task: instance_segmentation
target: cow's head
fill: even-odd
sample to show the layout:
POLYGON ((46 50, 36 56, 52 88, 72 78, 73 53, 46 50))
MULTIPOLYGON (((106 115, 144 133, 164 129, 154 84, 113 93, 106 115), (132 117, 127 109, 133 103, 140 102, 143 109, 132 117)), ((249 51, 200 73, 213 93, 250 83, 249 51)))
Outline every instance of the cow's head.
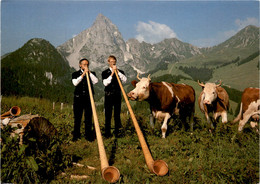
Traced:
POLYGON ((134 89, 127 94, 130 99, 132 100, 136 100, 141 101, 146 100, 149 96, 150 92, 149 94, 149 85, 151 80, 150 77, 150 73, 147 78, 143 78, 141 79, 139 78, 139 74, 137 74, 137 79, 140 81, 138 82, 135 80, 130 83, 136 88, 134 89))
POLYGON ((221 85, 221 81, 219 84, 211 83, 205 83, 207 84, 200 83, 198 80, 198 84, 202 87, 203 91, 203 96, 202 101, 203 99, 203 104, 207 104, 209 105, 216 100, 218 96, 218 92, 217 87, 219 87, 221 85))

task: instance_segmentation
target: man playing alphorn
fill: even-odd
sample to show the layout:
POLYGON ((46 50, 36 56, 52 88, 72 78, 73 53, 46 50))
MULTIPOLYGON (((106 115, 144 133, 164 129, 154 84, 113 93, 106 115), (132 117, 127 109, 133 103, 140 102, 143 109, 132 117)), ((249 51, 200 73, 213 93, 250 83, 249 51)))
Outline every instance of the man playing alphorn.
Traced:
POLYGON ((79 61, 79 65, 80 69, 72 74, 72 82, 75 87, 74 94, 73 113, 74 111, 74 126, 73 137, 73 141, 75 141, 81 137, 80 129, 83 112, 84 111, 85 112, 84 116, 85 118, 84 123, 85 121, 85 137, 88 141, 92 141, 93 139, 92 124, 92 112, 91 103, 89 95, 89 91, 86 77, 86 73, 88 72, 91 80, 90 81, 92 88, 92 92, 94 92, 93 89, 93 84, 95 84, 98 82, 98 78, 96 76, 95 72, 91 72, 88 67, 89 65, 89 61, 85 58, 84 58, 79 61))
POLYGON ((121 109, 121 90, 116 77, 115 73, 117 70, 120 80, 125 83, 127 79, 127 78, 124 73, 124 71, 117 69, 117 68, 116 64, 117 60, 115 56, 112 55, 108 57, 108 62, 109 68, 102 72, 102 80, 105 87, 105 100, 104 104, 105 110, 105 137, 111 137, 111 125, 112 111, 114 107, 114 111, 115 131, 115 136, 117 137, 119 133, 119 130, 122 126, 120 117, 121 109))

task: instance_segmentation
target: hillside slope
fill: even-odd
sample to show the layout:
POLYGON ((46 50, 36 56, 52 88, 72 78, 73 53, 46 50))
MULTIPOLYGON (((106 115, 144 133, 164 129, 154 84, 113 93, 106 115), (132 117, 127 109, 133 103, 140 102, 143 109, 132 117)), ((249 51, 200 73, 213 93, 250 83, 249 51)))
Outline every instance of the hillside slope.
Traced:
POLYGON ((212 77, 211 81, 221 80, 220 79, 227 85, 232 87, 233 88, 238 89, 242 91, 247 87, 259 87, 259 56, 254 59, 244 64, 237 66, 237 64, 231 64, 220 68, 215 70, 213 74, 213 79, 212 77))
POLYGON ((73 86, 71 82, 71 74, 74 70, 70 67, 68 63, 57 51, 49 42, 43 39, 35 38, 30 40, 19 49, 11 53, 2 59, 1 64, 1 80, 2 90, 1 88, 2 95, 7 95, 28 96, 45 98, 50 99, 56 101, 60 101, 67 102, 72 100, 73 90, 73 86))

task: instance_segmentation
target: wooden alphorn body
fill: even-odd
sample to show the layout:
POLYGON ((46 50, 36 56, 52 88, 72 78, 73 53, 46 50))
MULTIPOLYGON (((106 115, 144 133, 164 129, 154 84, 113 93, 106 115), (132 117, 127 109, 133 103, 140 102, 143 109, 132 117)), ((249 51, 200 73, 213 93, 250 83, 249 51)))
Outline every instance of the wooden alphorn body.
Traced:
POLYGON ((6 119, 4 118, 12 117, 20 115, 21 111, 20 107, 16 106, 13 106, 10 110, 6 112, 1 115, 1 119, 6 119))
POLYGON ((168 172, 168 167, 167 163, 162 160, 158 160, 154 161, 145 140, 142 132, 137 121, 130 104, 127 96, 120 80, 117 72, 115 72, 117 79, 124 97, 126 103, 130 114, 136 131, 141 145, 146 162, 147 165, 150 171, 154 173, 159 176, 163 176, 167 174, 168 172))
POLYGON ((88 86, 91 103, 92 110, 96 135, 98 145, 99 153, 101 164, 101 172, 103 179, 111 183, 114 183, 118 181, 120 176, 120 172, 119 171, 116 167, 110 166, 109 166, 105 150, 103 142, 99 124, 98 120, 97 115, 96 109, 93 96, 91 87, 90 83, 89 74, 87 73, 86 75, 88 86))

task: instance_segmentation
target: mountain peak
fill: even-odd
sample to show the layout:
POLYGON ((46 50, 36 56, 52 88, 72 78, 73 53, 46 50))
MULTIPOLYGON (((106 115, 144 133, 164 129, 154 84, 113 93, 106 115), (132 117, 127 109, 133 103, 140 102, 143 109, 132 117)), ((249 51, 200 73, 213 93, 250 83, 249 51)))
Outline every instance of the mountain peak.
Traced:
POLYGON ((219 45, 220 47, 231 48, 236 48, 240 47, 241 48, 249 46, 254 46, 252 47, 259 45, 259 28, 255 26, 251 25, 249 25, 241 30, 235 35, 233 36, 229 39, 219 45))
POLYGON ((125 61, 132 57, 128 54, 126 50, 126 45, 121 34, 118 29, 116 25, 110 20, 102 14, 98 14, 96 19, 92 26, 88 29, 82 32, 69 41, 58 47, 58 50, 65 55, 68 61, 70 61, 71 66, 78 69, 78 60, 83 57, 87 57, 89 60, 93 61, 91 67, 96 68, 103 68, 107 66, 106 59, 107 57, 112 54, 117 56, 117 59, 123 62, 119 62, 118 65, 125 65, 125 61))
POLYGON ((99 20, 103 20, 108 18, 103 15, 104 14, 99 13, 96 19, 96 21, 99 20))
POLYGON ((117 27, 113 24, 111 20, 106 17, 102 14, 101 13, 99 14, 98 15, 94 23, 93 22, 93 27, 103 28, 108 26, 109 27, 113 27, 117 29, 117 27))

